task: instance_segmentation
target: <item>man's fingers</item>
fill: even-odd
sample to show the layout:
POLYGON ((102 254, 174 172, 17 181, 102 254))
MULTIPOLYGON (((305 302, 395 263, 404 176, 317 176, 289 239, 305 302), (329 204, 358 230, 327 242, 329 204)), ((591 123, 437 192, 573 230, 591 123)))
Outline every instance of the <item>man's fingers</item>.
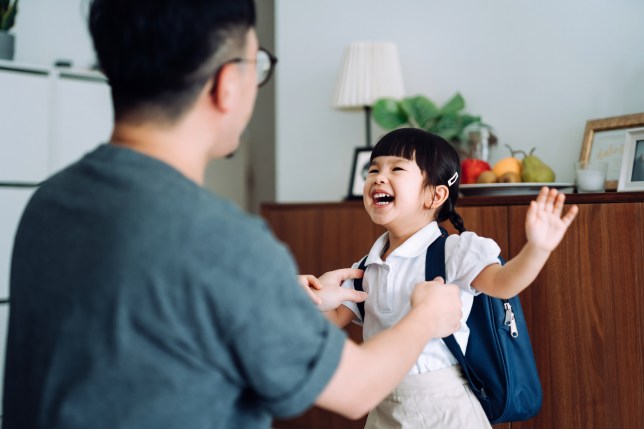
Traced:
POLYGON ((357 291, 349 289, 344 289, 342 290, 347 291, 343 293, 343 300, 346 301, 351 301, 356 303, 360 302, 364 302, 367 299, 368 295, 366 292, 361 291, 357 291))
POLYGON ((435 282, 439 282, 438 283, 444 284, 445 282, 443 278, 439 276, 438 276, 432 280, 435 282))
POLYGON ((343 268, 345 269, 339 269, 334 271, 339 278, 341 284, 344 280, 351 279, 362 278, 364 273, 364 271, 359 269, 347 268, 343 268))
POLYGON ((298 278, 299 283, 306 289, 310 287, 315 288, 313 289, 321 290, 323 287, 322 283, 320 282, 318 278, 312 275, 308 274, 306 275, 299 275, 298 278))

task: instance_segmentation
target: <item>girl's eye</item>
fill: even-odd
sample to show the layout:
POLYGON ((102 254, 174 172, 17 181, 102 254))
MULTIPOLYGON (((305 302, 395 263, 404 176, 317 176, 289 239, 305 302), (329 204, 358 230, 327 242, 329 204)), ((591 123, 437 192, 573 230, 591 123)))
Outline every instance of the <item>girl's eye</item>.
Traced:
POLYGON ((368 174, 374 174, 378 173, 378 170, 373 168, 371 169, 369 169, 368 174))
POLYGON ((393 171, 406 171, 401 167, 395 167, 394 166, 393 171))

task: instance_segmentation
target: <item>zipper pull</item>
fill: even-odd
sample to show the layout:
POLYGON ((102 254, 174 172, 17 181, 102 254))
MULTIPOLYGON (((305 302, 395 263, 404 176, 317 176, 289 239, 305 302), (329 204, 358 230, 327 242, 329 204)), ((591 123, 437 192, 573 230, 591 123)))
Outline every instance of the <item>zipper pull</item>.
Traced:
POLYGON ((510 333, 513 338, 517 338, 519 335, 515 319, 516 318, 512 317, 510 325, 510 333))
POLYGON ((504 304, 505 314, 504 325, 506 326, 510 326, 511 322, 514 318, 514 314, 513 314, 511 305, 509 301, 505 301, 504 304))

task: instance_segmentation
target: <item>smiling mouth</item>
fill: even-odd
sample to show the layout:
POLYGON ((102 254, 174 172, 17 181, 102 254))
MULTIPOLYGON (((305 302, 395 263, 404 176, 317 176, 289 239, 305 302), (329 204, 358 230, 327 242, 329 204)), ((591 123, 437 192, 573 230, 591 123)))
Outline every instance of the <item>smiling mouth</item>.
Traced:
POLYGON ((372 198, 373 198, 375 204, 379 206, 383 206, 388 204, 394 200, 394 196, 384 193, 375 193, 377 194, 373 194, 372 198))

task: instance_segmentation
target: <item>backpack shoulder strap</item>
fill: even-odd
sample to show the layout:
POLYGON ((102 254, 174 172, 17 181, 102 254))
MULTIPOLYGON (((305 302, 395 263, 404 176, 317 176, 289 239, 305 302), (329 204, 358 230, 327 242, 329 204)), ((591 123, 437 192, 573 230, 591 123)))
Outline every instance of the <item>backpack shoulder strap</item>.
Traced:
MULTIPOLYGON (((446 280, 445 265, 445 245, 448 234, 444 228, 440 227, 441 234, 428 248, 426 256, 425 275, 425 280, 430 281, 439 276, 446 280)), ((475 392, 485 398, 486 395, 483 389, 483 384, 468 364, 462 351, 458 343, 453 334, 442 339, 445 344, 457 361, 461 367, 464 375, 475 392)))
MULTIPOLYGON (((363 278, 354 279, 354 289, 361 292, 364 291, 362 286, 363 278)), ((363 322, 364 324, 365 314, 364 301, 356 303, 363 322)), ((361 260, 361 261, 358 267, 361 270, 365 270, 366 266, 366 262, 368 255, 361 260)))
MULTIPOLYGON (((441 235, 428 247, 426 255, 425 274, 425 280, 430 281, 439 276, 446 280, 445 265, 445 244, 447 236, 447 231, 441 228, 441 235)), ((465 366, 463 354, 454 336, 451 335, 442 339, 461 366, 465 366)))

